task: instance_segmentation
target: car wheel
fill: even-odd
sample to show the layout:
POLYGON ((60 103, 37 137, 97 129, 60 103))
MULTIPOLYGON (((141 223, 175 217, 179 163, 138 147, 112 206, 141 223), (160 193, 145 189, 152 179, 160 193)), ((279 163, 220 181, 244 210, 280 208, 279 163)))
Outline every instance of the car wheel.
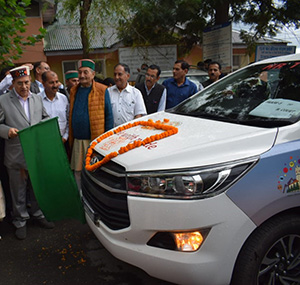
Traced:
POLYGON ((283 215, 270 220, 260 226, 249 238, 244 245, 238 256, 235 266, 231 284, 234 285, 252 285, 271 284, 275 285, 280 284, 300 284, 300 217, 296 215, 283 215))

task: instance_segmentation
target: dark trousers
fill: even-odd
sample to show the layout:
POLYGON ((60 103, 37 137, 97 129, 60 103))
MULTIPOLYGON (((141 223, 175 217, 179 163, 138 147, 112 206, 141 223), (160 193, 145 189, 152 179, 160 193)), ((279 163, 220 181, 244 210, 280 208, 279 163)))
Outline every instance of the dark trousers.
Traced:
POLYGON ((4 165, 4 148, 5 140, 1 138, 0 139, 0 179, 5 197, 6 205, 6 217, 11 217, 12 209, 12 200, 10 191, 8 173, 6 168, 4 165))
POLYGON ((16 169, 8 168, 9 181, 10 185, 10 190, 12 199, 13 219, 13 223, 16 228, 20 228, 26 225, 26 221, 32 216, 37 219, 44 218, 44 215, 40 209, 33 191, 31 183, 29 176, 28 171, 24 169, 16 169), (31 205, 29 210, 27 204, 28 198, 31 205))

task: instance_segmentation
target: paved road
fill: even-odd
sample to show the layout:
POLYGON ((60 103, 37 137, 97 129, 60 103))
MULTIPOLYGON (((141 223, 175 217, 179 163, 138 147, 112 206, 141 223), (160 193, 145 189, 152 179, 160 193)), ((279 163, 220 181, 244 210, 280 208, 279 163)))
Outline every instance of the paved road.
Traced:
POLYGON ((28 221, 27 239, 22 241, 17 240, 14 235, 14 227, 6 222, 0 222, 0 234, 2 238, 0 241, 0 285, 26 285, 53 284, 57 285, 66 284, 82 284, 125 285, 129 284, 150 285, 163 285, 172 284, 151 277, 141 270, 116 259, 105 249, 90 230, 88 226, 72 220, 73 221, 60 221, 55 223, 56 227, 53 229, 42 229, 33 224, 32 221, 28 221))

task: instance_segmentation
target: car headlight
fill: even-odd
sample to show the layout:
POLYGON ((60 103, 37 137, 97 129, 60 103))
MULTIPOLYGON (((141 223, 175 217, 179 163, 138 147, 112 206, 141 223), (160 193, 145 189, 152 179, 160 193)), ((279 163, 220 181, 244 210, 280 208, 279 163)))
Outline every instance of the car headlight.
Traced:
POLYGON ((142 173, 131 173, 127 175, 127 190, 129 195, 134 195, 166 198, 189 199, 202 198, 216 195, 224 191, 250 169, 257 161, 257 159, 253 159, 248 161, 236 162, 208 168, 203 168, 192 170, 176 171, 172 172, 142 173))

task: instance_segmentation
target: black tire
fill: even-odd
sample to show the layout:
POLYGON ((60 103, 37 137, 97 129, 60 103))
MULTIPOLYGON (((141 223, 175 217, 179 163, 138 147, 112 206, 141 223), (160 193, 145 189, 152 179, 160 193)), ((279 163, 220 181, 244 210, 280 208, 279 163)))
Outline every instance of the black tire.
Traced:
POLYGON ((254 285, 271 284, 269 285, 288 284, 293 285, 300 284, 300 216, 290 214, 276 217, 270 220, 258 227, 247 240, 239 254, 236 262, 232 278, 231 285, 254 285))

